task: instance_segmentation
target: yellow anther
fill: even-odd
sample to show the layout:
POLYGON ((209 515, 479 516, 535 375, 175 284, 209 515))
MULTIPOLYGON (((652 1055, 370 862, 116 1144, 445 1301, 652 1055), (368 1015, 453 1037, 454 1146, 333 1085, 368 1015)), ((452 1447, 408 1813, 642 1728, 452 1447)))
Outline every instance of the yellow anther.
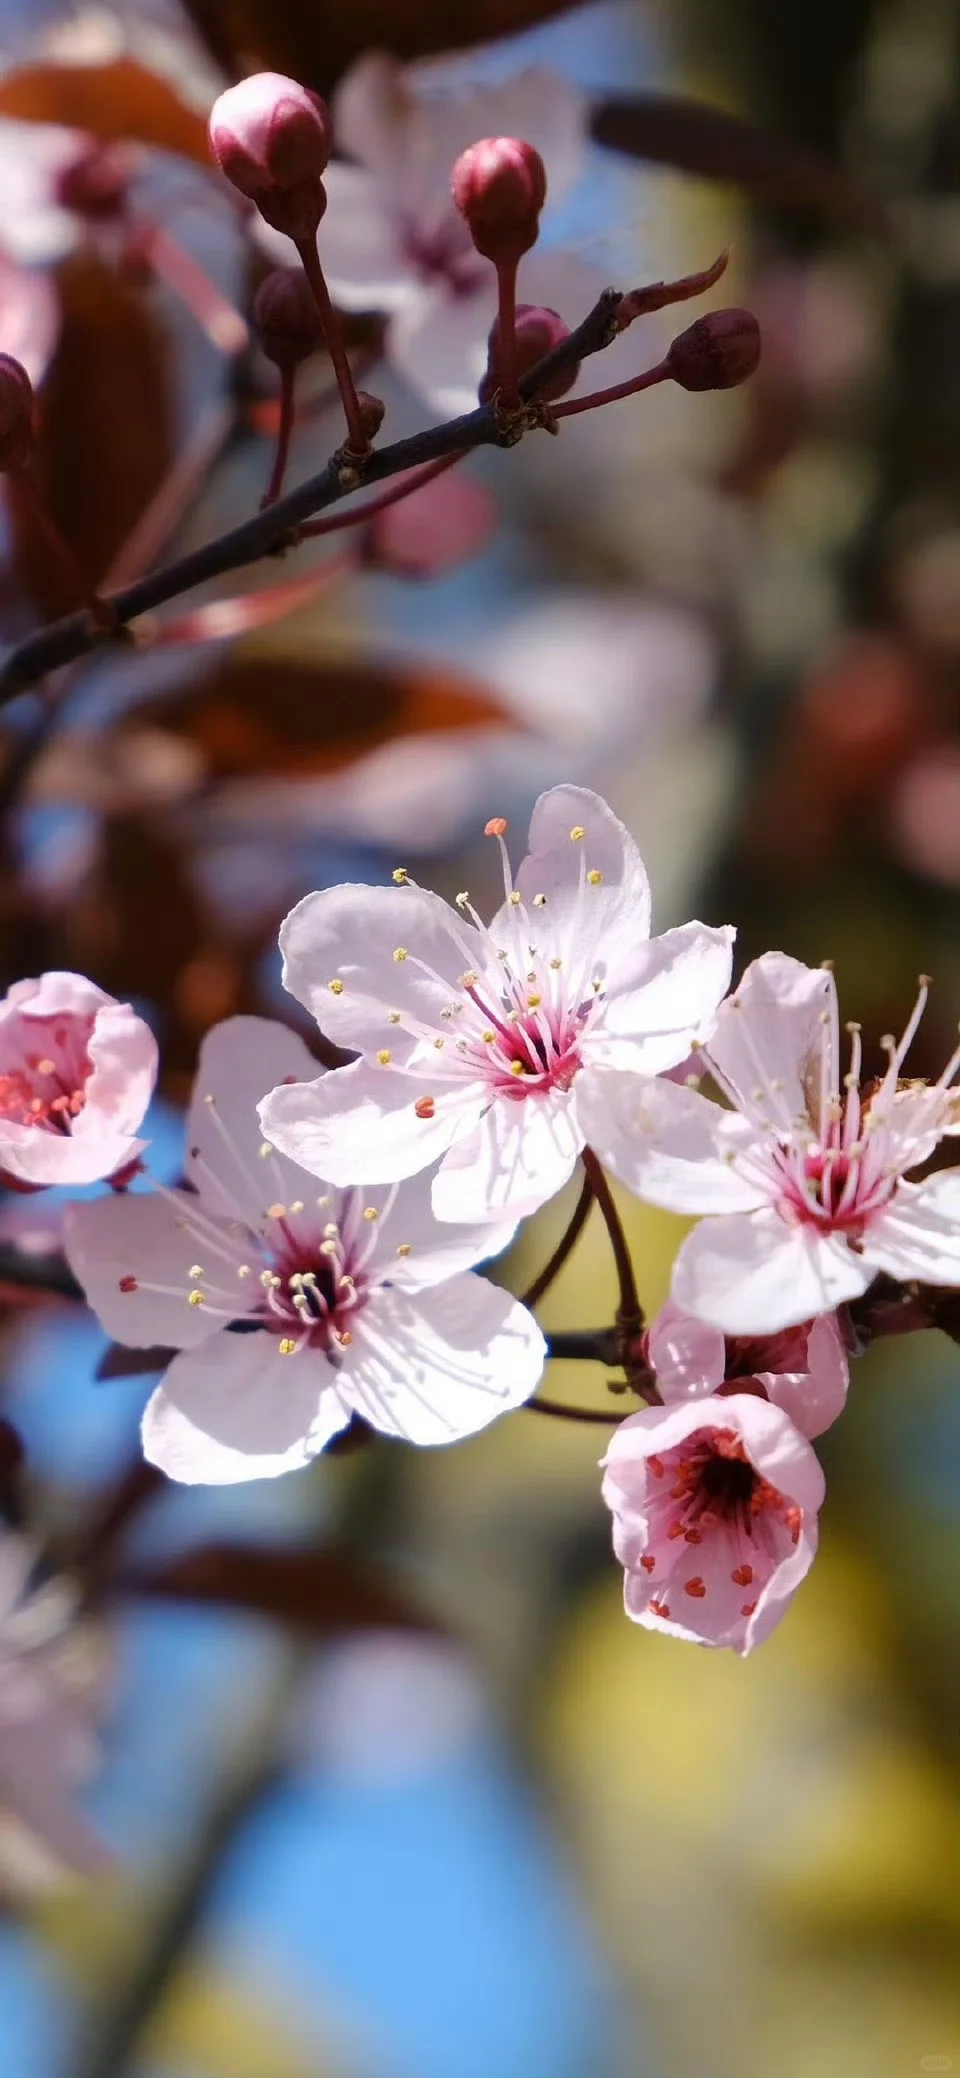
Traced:
POLYGON ((401 1012, 392 1008, 387 1014, 387 1022, 394 1025, 401 1023, 401 1012))
POLYGON ((550 959, 549 964, 551 970, 556 971, 560 969, 562 965, 562 961, 560 957, 555 957, 550 959))
POLYGON ((214 1107, 215 1103, 215 1099, 213 1093, 205 1093, 203 1097, 203 1103, 209 1107, 214 1107))
POLYGON ((457 907, 463 909, 469 905, 470 900, 469 891, 464 890, 457 893, 455 901, 457 907))
POLYGON ((396 1256, 403 1258, 409 1256, 411 1252, 411 1244, 399 1244, 396 1249, 396 1256))
POLYGON ((295 1340, 288 1337, 284 1337, 279 1341, 278 1348, 280 1356, 288 1356, 295 1353, 297 1345, 295 1340))
POLYGON ((193 1307, 197 1307, 205 1304, 205 1295, 201 1290, 195 1288, 188 1293, 188 1303, 193 1307))
POLYGON ((241 1264, 237 1269, 236 1273, 239 1279, 243 1280, 250 1276, 251 1272, 251 1266, 247 1264, 241 1264))
POLYGON ((375 1222, 379 1216, 379 1211, 377 1207, 369 1206, 364 1209, 363 1216, 366 1221, 371 1222, 375 1222))
POLYGON ((384 1048, 379 1050, 376 1057, 379 1064, 385 1066, 390 1064, 392 1060, 392 1055, 389 1049, 384 1048))
POLYGON ((495 1043, 496 1035, 494 1031, 486 1028, 481 1034, 482 1042, 486 1045, 491 1045, 495 1043))
POLYGON ((339 1228, 337 1222, 328 1222, 324 1228, 324 1235, 326 1239, 337 1238, 339 1233, 339 1228))
POLYGON ((541 892, 536 894, 533 899, 533 906, 537 908, 542 908, 546 906, 547 900, 546 894, 541 892))
POLYGON ((570 831, 570 837, 573 842, 581 842, 585 838, 586 832, 584 826, 577 824, 572 827, 570 831))
POLYGON ((341 978, 337 977, 332 979, 328 983, 328 990, 337 997, 344 992, 345 984, 341 978))
POLYGON ((509 903, 513 906, 519 906, 521 899, 519 892, 516 890, 511 890, 508 897, 509 903))
POLYGON ((45 1057, 37 1063, 37 1072, 46 1076, 56 1073, 55 1064, 51 1059, 45 1057))
POLYGON ((304 1201, 300 1200, 293 1200, 290 1206, 289 1210, 292 1215, 296 1215, 300 1213, 304 1210, 304 1201))
POLYGON ((442 1049, 446 1043, 445 1039, 442 1035, 438 1035, 432 1042, 435 1049, 442 1049))
POLYGON ((272 1287, 273 1281, 273 1274, 269 1270, 265 1270, 260 1273, 260 1280, 262 1287, 266 1290, 272 1287))
POLYGON ((535 1009, 540 1006, 542 999, 540 993, 529 993, 527 998, 528 1008, 535 1009))
POLYGON ((259 1146, 258 1152, 261 1159, 266 1159, 273 1154, 274 1150, 271 1143, 264 1141, 259 1146))
POLYGON ((285 1217, 287 1212, 287 1207, 278 1201, 267 1208, 267 1218, 279 1220, 285 1217))
POLYGON ((394 961, 398 963, 404 962, 408 957, 408 952, 406 948, 401 946, 394 949, 393 956, 394 961))
POLYGON ((202 1279, 206 1274, 202 1266, 198 1264, 193 1264, 190 1268, 188 1273, 191 1280, 202 1279))
POLYGON ((475 970, 467 970, 459 977, 458 986, 467 990, 476 985, 479 976, 475 970))
POLYGON ((601 884, 603 877, 602 872, 598 869, 589 869, 586 875, 586 879, 589 884, 596 886, 601 884))
POLYGON ((510 1073, 516 1077, 521 1077, 525 1075, 527 1071, 524 1063, 518 1060, 514 1060, 510 1065, 510 1073))
POLYGON ((320 1209, 326 1208, 330 1201, 329 1194, 321 1194, 316 1199, 316 1206, 320 1209))
POLYGON ((392 873, 393 882, 399 885, 405 884, 408 880, 408 872, 405 867, 399 866, 392 873))

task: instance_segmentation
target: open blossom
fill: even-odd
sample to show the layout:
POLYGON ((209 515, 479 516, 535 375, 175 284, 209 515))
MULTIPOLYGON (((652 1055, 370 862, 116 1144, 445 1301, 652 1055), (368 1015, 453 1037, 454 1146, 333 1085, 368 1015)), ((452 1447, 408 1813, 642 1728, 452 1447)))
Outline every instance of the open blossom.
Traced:
POLYGON ((960 1286, 960 1175, 946 1170, 913 1184, 905 1176, 931 1156, 941 1136, 958 1131, 957 1049, 936 1083, 902 1084, 901 1072, 926 999, 926 982, 902 1039, 885 1041, 889 1064, 883 1078, 862 1089, 860 1027, 850 1026, 850 1071, 842 1069, 836 989, 832 975, 774 951, 753 963, 718 1017, 703 1058, 735 1109, 726 1110, 695 1092, 665 1082, 645 1090, 621 1075, 606 1104, 587 1106, 584 1128, 614 1172, 641 1196, 678 1212, 710 1214, 681 1245, 674 1270, 673 1297, 679 1306, 731 1334, 766 1335, 860 1296, 880 1270, 899 1280, 960 1286))
POLYGON ((133 1346, 173 1345, 179 1351, 145 1411, 145 1455, 174 1479, 215 1484, 271 1476, 306 1464, 357 1414, 378 1430, 422 1444, 446 1443, 472 1433, 531 1395, 546 1357, 542 1335, 526 1308, 469 1268, 508 1243, 513 1228, 439 1227, 430 1210, 428 1178, 401 1186, 342 1191, 323 1186, 260 1141, 256 1097, 270 1081, 300 1078, 315 1066, 299 1038, 272 1021, 238 1016, 215 1028, 204 1043, 188 1128, 187 1189, 100 1200, 72 1207, 65 1236, 69 1258, 107 1332, 133 1346))
POLYGON ((604 1461, 603 1496, 614 1517, 614 1551, 625 1569, 626 1613, 639 1625, 705 1645, 728 1646, 744 1655, 771 1633, 812 1563, 817 1548, 818 1514, 824 1495, 824 1474, 810 1445, 781 1407, 750 1393, 732 1393, 644 1409, 619 1425, 604 1461))
POLYGON ((646 1353, 664 1403, 671 1404, 718 1394, 725 1395, 750 1392, 781 1408, 808 1440, 823 1432, 844 1411, 850 1368, 836 1315, 823 1316, 765 1337, 725 1337, 722 1332, 668 1301, 651 1325, 646 1338, 646 1353))
MULTIPOLYGON (((567 82, 543 68, 530 69, 499 85, 440 91, 424 67, 402 68, 385 54, 369 53, 359 60, 337 91, 332 108, 336 143, 350 157, 332 161, 324 177, 329 206, 321 228, 320 251, 331 294, 343 310, 382 310, 390 314, 385 350, 403 375, 444 414, 472 408, 486 363, 486 342, 498 306, 494 267, 479 255, 451 194, 451 174, 460 154, 479 139, 509 136, 527 141, 543 155, 553 202, 572 186, 581 169, 584 114, 581 98, 567 82)), ((538 250, 524 259, 520 287, 525 300, 570 311, 575 322, 589 309, 604 285, 602 276, 561 251, 538 250)), ((280 251, 268 232, 261 235, 272 251, 280 251)))
POLYGON ((0 1178, 15 1187, 38 1188, 51 1185, 84 1185, 112 1175, 136 1160, 145 1143, 135 1136, 152 1097, 157 1069, 157 1046, 151 1031, 128 1004, 119 1003, 81 975, 55 970, 14 984, 0 1003, 0 1178))
POLYGON ((92 1874, 107 1861, 106 1851, 74 1801, 75 1791, 88 1772, 94 1755, 90 1715, 92 1685, 67 1647, 61 1623, 42 1595, 31 1600, 27 1590, 33 1555, 28 1545, 13 1535, 0 1536, 0 1888, 7 1878, 44 1882, 66 1874, 92 1874))
POLYGON ((580 1094, 590 1086, 593 1116, 602 1116, 607 1078, 618 1068, 646 1078, 681 1059, 709 1025, 729 981, 732 932, 694 922, 650 939, 650 888, 638 849, 604 801, 587 790, 563 785, 540 796, 531 819, 528 855, 513 878, 500 818, 486 826, 501 847, 505 901, 487 927, 464 891, 452 907, 396 871, 392 888, 344 885, 305 897, 281 929, 285 984, 339 1043, 362 1050, 361 1059, 316 1081, 278 1088, 259 1107, 264 1131, 291 1159, 340 1183, 411 1176, 442 1157, 433 1185, 433 1209, 440 1220, 518 1218, 532 1212, 567 1182, 585 1141, 580 1094))

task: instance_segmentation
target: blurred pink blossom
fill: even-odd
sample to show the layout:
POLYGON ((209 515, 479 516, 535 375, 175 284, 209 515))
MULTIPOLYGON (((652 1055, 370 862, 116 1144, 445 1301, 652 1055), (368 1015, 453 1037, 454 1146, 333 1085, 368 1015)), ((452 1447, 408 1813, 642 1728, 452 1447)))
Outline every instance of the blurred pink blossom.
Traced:
POLYGON ((55 971, 14 983, 0 1003, 0 1176, 9 1187, 34 1189, 52 1185, 81 1185, 109 1177, 135 1160, 146 1143, 135 1137, 152 1097, 157 1070, 157 1046, 150 1029, 128 1004, 120 1004, 81 975, 55 971))
POLYGON ((603 1496, 614 1517, 614 1549, 625 1570, 625 1607, 630 1618, 642 1626, 705 1645, 727 1646, 745 1656, 774 1629, 815 1557, 825 1478, 812 1448, 782 1409, 750 1393, 734 1393, 644 1409, 620 1424, 604 1460, 603 1496))
POLYGON ((108 1862, 105 1848, 73 1802, 75 1790, 91 1769, 95 1754, 91 1723, 95 1681, 81 1654, 68 1648, 63 1612, 49 1589, 32 1599, 26 1593, 33 1556, 29 1546, 13 1535, 0 1536, 0 1883, 33 1888, 70 1875, 91 1875, 108 1862))

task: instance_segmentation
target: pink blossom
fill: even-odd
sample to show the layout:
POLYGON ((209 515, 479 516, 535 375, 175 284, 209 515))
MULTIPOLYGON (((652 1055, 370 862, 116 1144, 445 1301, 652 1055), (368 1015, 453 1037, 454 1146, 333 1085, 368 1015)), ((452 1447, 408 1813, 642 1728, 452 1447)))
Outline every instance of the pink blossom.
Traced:
POLYGON ((55 1598, 26 1594, 34 1554, 20 1538, 0 1536, 0 1875, 29 1884, 69 1874, 91 1875, 108 1860, 105 1849, 74 1803, 74 1791, 89 1771, 94 1754, 91 1721, 93 1685, 76 1652, 71 1653, 55 1598))
MULTIPOLYGON (((493 266, 479 255, 451 196, 451 175, 458 156, 477 140, 505 136, 527 140, 543 157, 553 202, 569 190, 581 171, 585 114, 582 98, 564 79, 544 69, 530 69, 498 85, 444 91, 428 67, 401 67, 385 54, 369 53, 359 60, 340 87, 332 104, 335 140, 348 159, 334 159, 323 176, 329 204, 320 235, 321 258, 331 293, 341 309, 388 312, 387 354, 407 380, 440 411, 451 414, 473 408, 486 363, 486 343, 497 308, 496 276, 493 266)), ((598 272, 561 251, 538 248, 523 261, 519 289, 525 301, 557 309, 576 323, 590 308, 606 281, 598 272)), ((260 235, 271 251, 285 257, 268 231, 260 235)), ((549 204, 543 226, 549 232, 549 204)))
POLYGON ((960 1285, 960 1175, 949 1169, 915 1183, 904 1178, 933 1153, 940 1137, 958 1131, 957 1049, 936 1083, 901 1083, 901 1072, 926 999, 926 982, 901 1041, 887 1040, 888 1070, 877 1084, 862 1090, 860 1027, 852 1025, 850 1068, 842 1074, 837 998, 832 975, 773 951, 752 964, 718 1017, 703 1058, 734 1108, 727 1110, 696 1092, 663 1082, 643 1088, 622 1074, 603 1105, 584 1106, 584 1128, 614 1172, 641 1196, 678 1212, 712 1214, 685 1239, 676 1258, 672 1296, 680 1307, 730 1334, 765 1335, 826 1312, 863 1294, 880 1270, 900 1281, 960 1285))
POLYGON ((543 160, 534 147, 519 137, 499 136, 479 139, 459 155, 452 170, 451 183, 454 204, 466 223, 476 250, 496 265, 515 262, 537 242, 540 216, 547 196, 547 179, 543 160))
POLYGON ((850 1367, 836 1315, 822 1316, 766 1337, 725 1337, 720 1330, 682 1311, 673 1301, 668 1301, 651 1325, 647 1337, 647 1356, 663 1399, 668 1404, 718 1394, 754 1393, 780 1407, 808 1440, 821 1433, 839 1417, 846 1403, 850 1367))
POLYGON ((300 1040, 279 1023, 241 1016, 217 1027, 205 1040, 188 1125, 187 1190, 102 1199, 73 1207, 67 1219, 67 1254, 107 1332, 131 1346, 171 1345, 180 1350, 146 1408, 143 1433, 146 1456, 175 1480, 216 1484, 273 1476, 308 1463, 357 1413, 382 1432, 423 1444, 444 1444, 472 1433, 531 1395, 546 1357, 543 1338, 527 1309, 470 1268, 508 1243, 514 1229, 439 1226, 431 1214, 429 1181, 342 1191, 323 1185, 260 1141, 256 1099, 269 1082, 291 1083, 316 1067, 300 1040))
POLYGON ((530 821, 530 851, 514 878, 499 817, 486 826, 501 850, 505 900, 488 927, 464 890, 452 907, 396 870, 393 887, 340 886, 305 897, 281 927, 285 984, 338 1042, 361 1051, 362 1058, 326 1077, 274 1090, 259 1108, 264 1131, 291 1159, 342 1184, 411 1176, 440 1160, 433 1186, 433 1209, 440 1220, 519 1218, 548 1200, 569 1178, 586 1139, 579 1108, 581 1086, 594 1091, 593 1115, 602 1115, 607 1077, 619 1067, 646 1078, 682 1057, 710 1023, 730 974, 732 932, 694 922, 650 940, 650 889, 641 857, 630 835, 598 795, 562 785, 540 796, 530 821))
POLYGON ((710 1646, 728 1646, 744 1655, 770 1635, 811 1564, 817 1550, 817 1515, 824 1496, 823 1472, 808 1442, 780 1407, 746 1392, 714 1395, 637 1412, 618 1427, 604 1461, 603 1495, 614 1517, 614 1549, 625 1570, 625 1607, 632 1620, 648 1628, 710 1646))
POLYGON ((126 1004, 120 1004, 81 975, 54 971, 15 983, 0 1003, 0 1173, 9 1186, 35 1188, 53 1185, 83 1185, 112 1175, 135 1160, 146 1144, 135 1136, 152 1097, 157 1069, 157 1046, 147 1024, 126 1004))

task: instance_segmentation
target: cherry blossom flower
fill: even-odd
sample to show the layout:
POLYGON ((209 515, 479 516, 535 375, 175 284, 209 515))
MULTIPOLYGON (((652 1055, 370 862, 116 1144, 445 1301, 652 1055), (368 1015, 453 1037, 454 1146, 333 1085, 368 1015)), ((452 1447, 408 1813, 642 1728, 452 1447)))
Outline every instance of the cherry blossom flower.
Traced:
MULTIPOLYGON (((581 96, 564 79, 544 69, 530 69, 501 84, 442 91, 426 66, 402 68, 385 54, 367 53, 342 82, 332 104, 336 143, 350 158, 333 160, 323 177, 329 203, 319 238, 325 275, 335 302, 344 310, 383 310, 390 316, 385 350, 403 375, 445 415, 473 408, 486 364, 488 335, 498 307, 495 270, 478 253, 451 196, 451 172, 461 152, 478 139, 514 136, 532 144, 544 158, 550 187, 544 226, 549 230, 550 205, 571 188, 581 171, 584 112, 581 96)), ((558 248, 527 255, 520 276, 525 301, 558 309, 577 322, 595 300, 605 281, 593 270, 558 248)), ((259 233, 273 254, 288 257, 268 229, 259 233)))
POLYGON ((822 1316, 767 1337, 729 1337, 668 1301, 650 1326, 645 1349, 663 1399, 668 1405, 716 1394, 754 1393, 780 1407, 808 1440, 823 1432, 844 1410, 849 1380, 849 1366, 843 1338, 836 1315, 822 1316))
POLYGON ((80 974, 54 971, 15 983, 0 1002, 0 1176, 8 1186, 24 1188, 87 1184, 113 1175, 135 1161, 146 1143, 135 1136, 152 1097, 157 1069, 157 1046, 149 1028, 128 1004, 120 1004, 80 974))
POLYGON ((94 1201, 73 1207, 67 1219, 67 1254, 107 1332, 132 1346, 172 1345, 179 1350, 146 1410, 143 1432, 145 1455, 174 1479, 217 1484, 277 1475, 307 1463, 357 1414, 385 1433, 423 1444, 447 1443, 474 1432, 530 1396, 546 1359, 543 1339, 528 1310, 469 1267, 507 1244, 513 1228, 439 1227, 430 1210, 428 1178, 402 1186, 340 1191, 324 1186, 261 1142, 255 1101, 267 1082, 302 1077, 315 1066, 299 1038, 270 1020, 237 1016, 214 1029, 204 1043, 188 1128, 187 1189, 94 1201))
POLYGON ((926 981, 901 1041, 887 1040, 888 1070, 876 1083, 862 1090, 860 1028, 852 1025, 850 1071, 842 1076, 837 998, 832 975, 773 951, 752 964, 719 1014, 703 1058, 735 1109, 728 1111, 694 1091, 663 1082, 645 1089, 621 1074, 604 1103, 583 1103, 584 1128, 613 1172, 641 1196, 679 1212, 712 1214, 683 1241, 674 1267, 673 1298, 680 1307, 730 1334, 765 1335, 830 1310, 862 1294, 881 1270, 893 1279, 960 1285, 960 1176, 946 1170, 915 1184, 904 1180, 960 1122, 954 1077, 960 1064, 959 1047, 936 1083, 902 1084, 901 1071, 926 1001, 926 981))
POLYGON ((517 1218, 535 1210, 567 1182, 586 1139, 579 1108, 581 1086, 592 1086, 595 1115, 603 1113, 605 1079, 618 1067, 650 1077, 682 1057, 710 1022, 729 981, 732 932, 694 922, 650 940, 650 886, 635 842, 601 798, 585 789, 562 785, 542 795, 532 812, 530 851, 513 880, 501 818, 486 825, 501 850, 506 899, 486 927, 465 891, 452 907, 396 871, 392 888, 345 885, 307 896, 280 929, 285 983, 339 1043, 362 1050, 361 1059, 316 1082, 277 1088, 260 1107, 264 1132, 292 1159, 343 1184, 411 1176, 442 1157, 433 1185, 433 1209, 440 1220, 517 1218))
POLYGON ((74 1802, 75 1790, 89 1772, 95 1753, 91 1724, 92 1684, 78 1654, 69 1651, 59 1598, 44 1593, 32 1598, 26 1593, 34 1554, 24 1540, 9 1534, 0 1537, 0 1873, 30 1886, 69 1874, 90 1875, 107 1862, 106 1850, 74 1802))
POLYGON ((633 1622, 708 1646, 728 1646, 745 1656, 771 1633, 812 1563, 817 1547, 817 1515, 824 1496, 824 1474, 810 1445, 781 1408, 751 1393, 732 1393, 644 1409, 620 1424, 604 1460, 603 1496, 614 1517, 614 1552, 625 1568, 625 1607, 633 1622))

